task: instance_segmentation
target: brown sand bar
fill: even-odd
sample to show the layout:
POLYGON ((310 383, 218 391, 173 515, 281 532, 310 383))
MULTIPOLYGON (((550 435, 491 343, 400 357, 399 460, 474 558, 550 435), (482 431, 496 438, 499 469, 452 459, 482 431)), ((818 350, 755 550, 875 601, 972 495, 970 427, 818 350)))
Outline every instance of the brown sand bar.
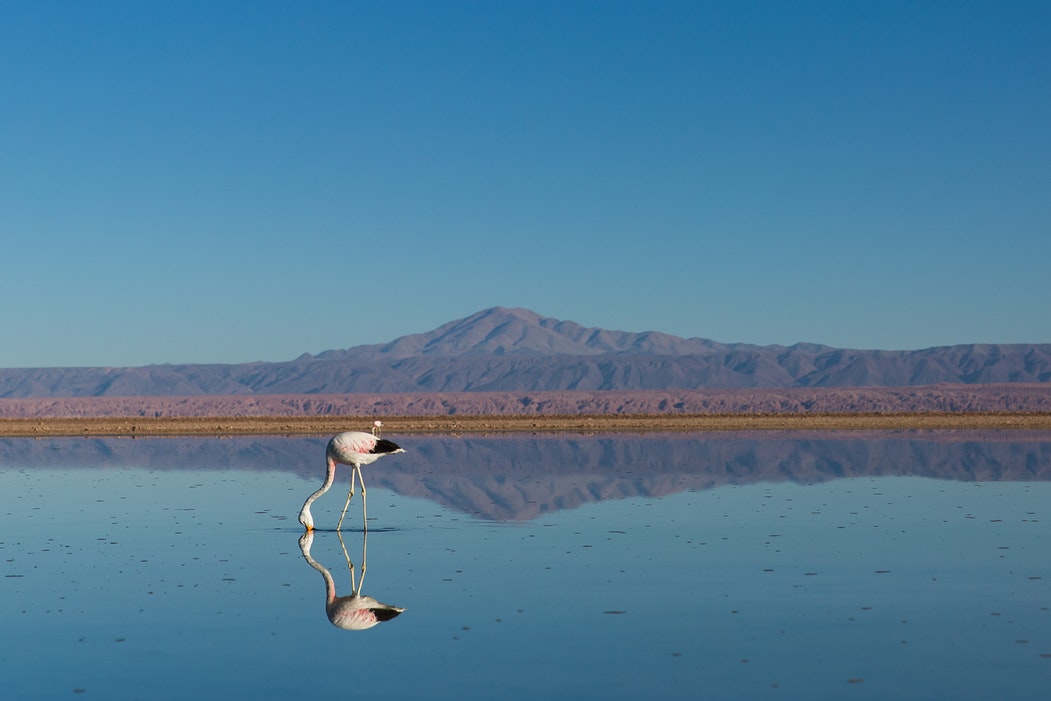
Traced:
MULTIPOLYGON (((681 415, 657 414, 493 416, 486 415, 382 416, 385 435, 432 433, 495 433, 518 432, 551 433, 749 431, 908 430, 1051 430, 1051 413, 927 413, 746 414, 715 414, 681 415)), ((319 435, 354 429, 368 430, 376 416, 251 416, 177 417, 140 417, 0 418, 0 436, 15 437, 72 436, 223 436, 246 435, 319 435)))

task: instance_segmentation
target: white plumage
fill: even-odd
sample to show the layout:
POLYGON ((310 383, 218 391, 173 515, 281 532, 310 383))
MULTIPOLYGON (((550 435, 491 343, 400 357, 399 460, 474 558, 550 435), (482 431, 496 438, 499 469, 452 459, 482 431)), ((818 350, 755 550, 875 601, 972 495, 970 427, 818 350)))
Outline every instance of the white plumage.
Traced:
POLYGON ((308 531, 313 530, 314 524, 310 507, 315 500, 328 491, 334 480, 336 464, 343 464, 352 467, 350 488, 347 500, 337 526, 339 531, 351 499, 355 492, 355 478, 361 487, 364 523, 367 530, 366 493, 365 486, 362 478, 361 467, 370 464, 383 456, 406 452, 392 441, 380 438, 375 433, 381 424, 378 420, 374 425, 372 433, 353 431, 338 434, 329 441, 326 451, 326 478, 322 487, 308 497, 299 515, 299 521, 308 531))

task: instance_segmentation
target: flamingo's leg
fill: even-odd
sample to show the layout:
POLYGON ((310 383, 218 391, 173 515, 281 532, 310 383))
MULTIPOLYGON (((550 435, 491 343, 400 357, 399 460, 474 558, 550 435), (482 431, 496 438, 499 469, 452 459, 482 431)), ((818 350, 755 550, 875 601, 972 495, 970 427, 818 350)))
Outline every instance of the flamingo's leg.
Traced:
POLYGON ((356 468, 356 470, 361 488, 363 509, 363 518, 364 530, 368 531, 367 520, 367 510, 366 491, 360 466, 356 468))
POLYGON ((358 588, 354 591, 361 593, 367 566, 367 530, 363 532, 361 568, 361 577, 358 583, 358 588))
MULTIPOLYGON (((344 553, 350 575, 351 582, 352 594, 358 593, 359 589, 356 578, 355 567, 349 556, 341 532, 337 531, 337 536, 341 545, 342 549, 344 553)), ((362 571, 362 578, 364 574, 362 571)))
MULTIPOLYGON (((337 525, 337 531, 339 531, 349 505, 351 500, 355 493, 354 472, 352 467, 351 476, 351 481, 350 488, 346 502, 337 525)), ((363 496, 364 494, 364 486, 363 488, 363 496)))

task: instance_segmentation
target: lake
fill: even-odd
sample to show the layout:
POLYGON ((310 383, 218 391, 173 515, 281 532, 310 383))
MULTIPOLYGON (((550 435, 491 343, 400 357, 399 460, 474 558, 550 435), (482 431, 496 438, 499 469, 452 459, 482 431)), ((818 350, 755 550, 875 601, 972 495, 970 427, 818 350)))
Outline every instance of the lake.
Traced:
POLYGON ((700 699, 1046 699, 1051 669, 1051 432, 946 432, 463 436, 389 436, 409 451, 364 468, 368 497, 368 531, 362 528, 361 494, 354 497, 341 533, 334 531, 349 488, 349 467, 312 509, 318 530, 306 538, 296 518, 303 500, 323 482, 325 437, 0 439, 0 699, 332 698, 339 694, 386 699, 700 699))

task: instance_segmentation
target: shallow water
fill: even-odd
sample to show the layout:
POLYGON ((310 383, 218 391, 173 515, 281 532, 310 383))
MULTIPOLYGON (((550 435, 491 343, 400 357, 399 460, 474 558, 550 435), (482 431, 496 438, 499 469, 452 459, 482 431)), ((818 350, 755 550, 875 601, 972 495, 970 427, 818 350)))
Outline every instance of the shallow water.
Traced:
POLYGON ((305 540, 295 514, 323 477, 323 438, 0 440, 0 698, 62 698, 75 694, 108 699, 333 697, 337 692, 398 699, 576 698, 1043 699, 1051 671, 1051 439, 1049 434, 868 433, 845 437, 741 434, 565 437, 395 437, 410 451, 365 468, 370 521, 366 540, 357 495, 341 535, 333 531, 350 481, 346 472, 313 509, 320 531, 305 540), (337 597, 360 593, 406 611, 365 631, 334 626, 358 602, 343 597, 326 609, 329 580, 337 597))

